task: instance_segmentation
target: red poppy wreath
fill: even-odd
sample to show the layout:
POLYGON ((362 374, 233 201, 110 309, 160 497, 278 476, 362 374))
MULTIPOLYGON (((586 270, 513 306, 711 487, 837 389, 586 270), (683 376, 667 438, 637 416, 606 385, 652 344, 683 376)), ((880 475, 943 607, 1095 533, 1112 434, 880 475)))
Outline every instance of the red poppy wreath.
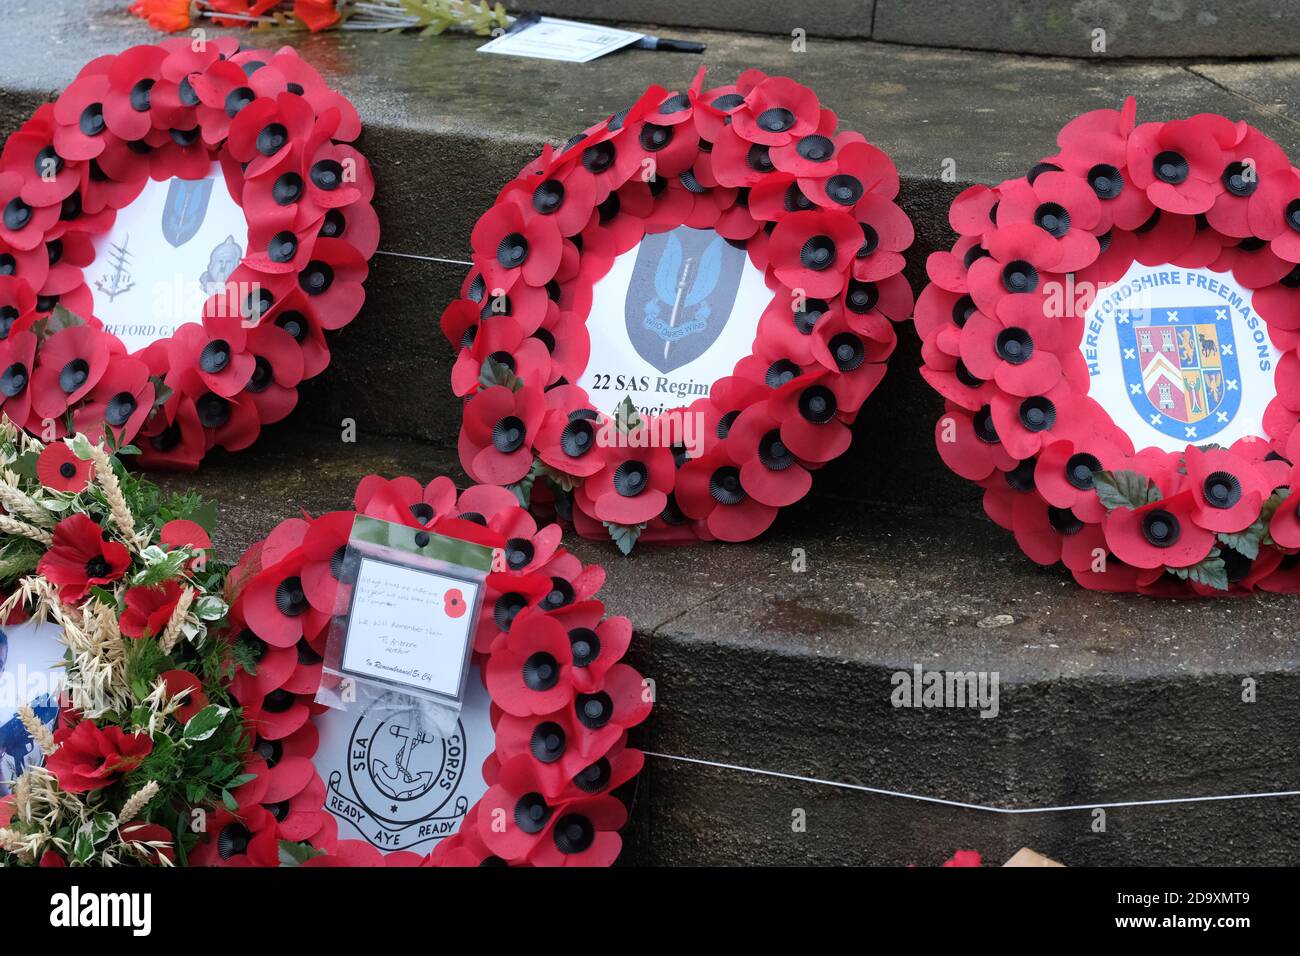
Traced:
POLYGON ((1137 125, 1131 98, 1121 110, 1098 110, 1073 119, 1058 135, 1059 152, 996 188, 971 187, 954 200, 949 220, 961 237, 951 251, 932 254, 914 319, 923 342, 924 376, 947 402, 936 428, 937 449, 952 471, 983 486, 985 511, 1039 564, 1064 564, 1084 587, 1167 596, 1204 596, 1300 590, 1300 515, 1291 493, 1300 472, 1300 223, 1300 178, 1279 146, 1253 127, 1212 114, 1137 125))
POLYGON ((812 91, 789 79, 749 70, 733 85, 703 89, 703 70, 684 94, 653 86, 630 108, 587 129, 558 150, 547 147, 502 192, 471 233, 474 268, 441 319, 442 332, 459 352, 452 376, 453 391, 467 400, 459 442, 462 465, 475 480, 511 486, 525 503, 553 507, 585 537, 612 537, 626 553, 640 541, 749 540, 769 527, 779 509, 807 495, 813 472, 849 448, 851 422, 882 376, 897 339, 891 323, 910 316, 913 295, 901 271, 914 228, 895 202, 899 177, 889 157, 856 132, 842 131, 812 91))
POLYGON ((354 510, 286 520, 245 554, 230 576, 232 641, 242 662, 231 688, 256 736, 245 785, 233 793, 235 805, 209 823, 205 837, 189 858, 199 865, 274 865, 282 843, 294 843, 310 865, 610 865, 620 852, 626 808, 611 792, 639 774, 644 754, 627 746, 627 730, 649 716, 651 696, 641 676, 623 659, 633 630, 627 617, 608 617, 595 595, 605 580, 603 568, 584 565, 561 546, 559 525, 539 527, 508 490, 478 485, 459 493, 447 477, 422 486, 415 479, 369 476, 357 488, 354 510), (490 573, 473 647, 479 690, 468 698, 456 736, 439 739, 410 735, 399 748, 400 719, 350 716, 315 703, 331 615, 348 604, 340 578, 352 525, 358 514, 491 546, 507 569, 490 573), (407 783, 386 781, 381 771, 397 766, 407 783))
POLYGON ((76 430, 120 448, 135 442, 146 467, 193 469, 211 446, 240 450, 255 441, 262 425, 282 420, 296 404, 298 383, 320 373, 330 360, 323 333, 351 322, 364 300, 362 285, 379 236, 367 161, 349 144, 361 133, 356 109, 288 46, 275 53, 241 49, 233 37, 196 42, 185 37, 92 60, 65 91, 8 138, 0 158, 0 412, 48 441, 76 430))

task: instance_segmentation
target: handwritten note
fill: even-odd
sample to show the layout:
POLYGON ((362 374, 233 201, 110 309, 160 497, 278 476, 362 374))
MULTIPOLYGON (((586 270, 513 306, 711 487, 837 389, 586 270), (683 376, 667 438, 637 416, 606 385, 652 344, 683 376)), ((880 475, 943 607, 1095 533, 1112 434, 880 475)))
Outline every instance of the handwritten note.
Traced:
POLYGON ((471 642, 470 628, 479 587, 476 583, 430 571, 363 557, 359 568, 342 661, 342 670, 456 698, 461 692, 461 682, 471 642))

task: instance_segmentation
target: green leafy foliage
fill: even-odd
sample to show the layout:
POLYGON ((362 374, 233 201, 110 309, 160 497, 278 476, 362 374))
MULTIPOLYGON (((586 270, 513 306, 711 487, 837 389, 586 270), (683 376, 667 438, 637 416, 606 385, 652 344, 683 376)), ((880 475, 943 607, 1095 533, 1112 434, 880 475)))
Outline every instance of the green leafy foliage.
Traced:
POLYGON ((630 554, 641 534, 647 526, 646 522, 631 526, 609 522, 603 522, 608 530, 612 539, 623 555, 630 554))
POLYGON ((304 842, 295 842, 282 840, 279 847, 281 863, 285 865, 300 865, 313 858, 325 854, 324 850, 317 849, 304 842))
POLYGON ((517 392, 524 387, 524 383, 509 366, 488 356, 483 362, 480 374, 480 386, 486 388, 501 386, 508 388, 513 392, 517 392))
POLYGON ((541 460, 535 459, 528 473, 517 482, 504 486, 511 491, 519 502, 521 507, 527 509, 529 505, 533 486, 537 478, 542 472, 541 460))
POLYGON ((1162 498, 1152 479, 1133 471, 1123 470, 1118 471, 1098 470, 1093 473, 1094 487, 1102 503, 1110 510, 1122 507, 1136 509, 1162 498))
POLYGON ((1217 535, 1219 541, 1252 561, 1258 557, 1261 546, 1272 543, 1268 533, 1271 521, 1279 506, 1289 495, 1289 489, 1281 488, 1276 490, 1262 503, 1260 515, 1251 525, 1239 532, 1221 533, 1217 535))
POLYGON ((1213 548, 1204 560, 1194 565, 1180 568, 1169 567, 1165 570, 1181 579, 1191 581, 1226 592, 1230 587, 1227 575, 1226 564, 1219 548, 1213 548))
POLYGON ((642 424, 642 417, 638 409, 629 396, 625 397, 615 410, 614 416, 616 427, 624 434, 634 431, 642 424))

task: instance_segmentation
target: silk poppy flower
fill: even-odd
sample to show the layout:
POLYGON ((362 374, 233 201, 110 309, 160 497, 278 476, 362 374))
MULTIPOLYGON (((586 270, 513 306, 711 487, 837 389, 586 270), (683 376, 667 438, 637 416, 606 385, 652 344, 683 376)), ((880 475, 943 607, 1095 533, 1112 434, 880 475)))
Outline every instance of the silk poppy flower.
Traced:
POLYGON ((93 466, 92 462, 79 459, 65 442, 54 442, 47 446, 39 455, 37 461, 37 475, 43 486, 62 492, 76 494, 84 490, 88 484, 93 466))
POLYGON ((120 619, 121 632, 138 640, 147 636, 159 636, 165 631, 185 589, 174 579, 155 586, 138 586, 127 589, 124 596, 125 608, 120 619))
POLYGON ((147 734, 129 734, 117 726, 97 727, 91 720, 81 720, 74 726, 55 730, 56 751, 46 758, 45 767, 58 781, 60 788, 69 793, 86 793, 104 789, 135 768, 152 752, 153 742, 147 734))
POLYGON ((77 513, 64 518, 54 528, 52 545, 38 563, 38 572, 59 588, 61 598, 65 603, 74 604, 82 600, 93 586, 107 584, 120 579, 130 565, 130 556, 126 548, 118 542, 105 540, 104 533, 98 524, 84 514, 77 513))
POLYGON ((190 670, 172 669, 158 675, 165 685, 168 698, 178 703, 175 713, 176 719, 185 724, 210 704, 204 691, 202 680, 190 670))

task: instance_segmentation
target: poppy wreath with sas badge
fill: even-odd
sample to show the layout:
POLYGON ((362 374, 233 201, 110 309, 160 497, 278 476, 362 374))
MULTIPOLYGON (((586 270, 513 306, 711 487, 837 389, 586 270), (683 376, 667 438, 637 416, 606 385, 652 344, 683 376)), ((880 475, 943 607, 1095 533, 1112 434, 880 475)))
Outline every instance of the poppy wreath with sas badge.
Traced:
POLYGON ((951 470, 983 487, 985 511, 1039 564, 1063 563, 1084 587, 1165 596, 1215 596, 1300 590, 1300 514, 1291 493, 1300 471, 1300 178, 1279 146, 1250 125, 1210 114, 1138 125, 1132 98, 1121 109, 1090 112, 1068 123, 1058 136, 1059 151, 1016 180, 966 190, 953 202, 949 221, 961 237, 951 251, 929 257, 929 284, 918 298, 915 321, 923 342, 923 376, 947 401, 935 431, 938 450, 951 470))
POLYGON ((808 494, 813 472, 846 451, 857 412, 881 379, 896 341, 893 323, 909 317, 913 299, 902 269, 914 228, 894 201, 900 181, 891 159, 857 132, 837 131, 837 117, 795 81, 749 70, 732 85, 703 89, 703 70, 684 94, 652 86, 632 107, 587 129, 558 150, 548 146, 502 192, 471 233, 474 268, 441 319, 442 332, 458 351, 452 390, 466 400, 459 447, 463 467, 477 480, 507 485, 542 514, 553 508, 585 537, 612 537, 625 552, 641 542, 745 541, 767 530, 779 509, 808 494))
POLYGON ((211 446, 240 450, 256 440, 262 425, 282 420, 297 403, 297 384, 320 373, 330 361, 323 333, 351 322, 364 300, 363 284, 379 235, 369 164, 350 144, 362 129, 355 108, 288 46, 274 53, 242 49, 233 37, 197 42, 185 37, 92 60, 54 103, 42 106, 5 144, 0 159, 0 411, 46 440, 76 430, 119 447, 135 441, 146 467, 193 469, 211 446), (198 255, 209 267, 198 277, 172 264, 171 255, 198 255), (141 223, 147 214, 153 232, 163 229, 154 247, 140 243, 141 223))
MULTIPOLYGON (((282 842, 310 865, 610 865, 619 854, 627 807, 610 793, 637 776, 644 754, 627 746, 627 730, 646 719, 652 706, 642 676, 622 660, 631 641, 632 625, 625 617, 606 617, 603 603, 594 598, 606 576, 599 566, 585 566, 561 546, 559 525, 539 526, 508 490, 476 485, 461 492, 444 476, 423 487, 416 479, 369 476, 358 485, 353 510, 287 520, 247 551, 229 577, 234 657, 251 665, 237 670, 231 688, 256 739, 247 766, 250 781, 233 793, 235 807, 222 812, 189 859, 210 865, 274 865, 282 842), (482 798, 462 809, 456 833, 442 837, 430 854, 408 849, 382 854, 375 843, 340 834, 339 818, 325 808, 327 785, 312 761, 323 737, 320 722, 327 708, 315 703, 331 616, 348 605, 349 586, 339 581, 353 521, 359 514, 493 547, 503 568, 486 577, 484 608, 474 636, 473 657, 489 696, 494 749, 481 764, 482 798)), ((463 778, 479 774, 478 756, 461 748, 445 758, 464 768, 463 778)))

